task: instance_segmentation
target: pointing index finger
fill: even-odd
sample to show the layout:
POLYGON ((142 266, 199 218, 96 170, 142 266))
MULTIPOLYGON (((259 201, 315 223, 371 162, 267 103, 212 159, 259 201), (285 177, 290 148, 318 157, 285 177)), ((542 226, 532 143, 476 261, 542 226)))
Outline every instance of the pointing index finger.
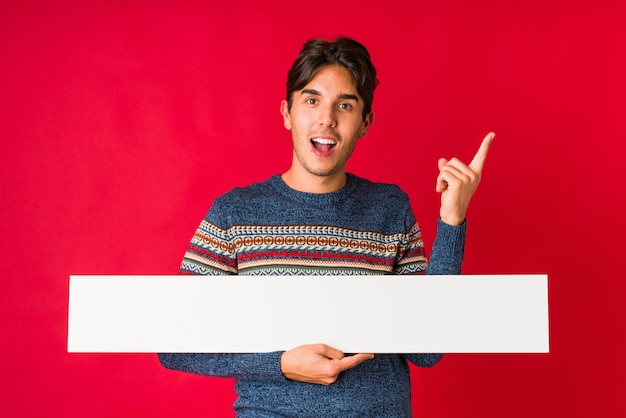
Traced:
POLYGON ((478 173, 481 173, 490 147, 495 137, 495 133, 491 132, 483 139, 479 149, 471 162, 469 166, 472 170, 478 173))

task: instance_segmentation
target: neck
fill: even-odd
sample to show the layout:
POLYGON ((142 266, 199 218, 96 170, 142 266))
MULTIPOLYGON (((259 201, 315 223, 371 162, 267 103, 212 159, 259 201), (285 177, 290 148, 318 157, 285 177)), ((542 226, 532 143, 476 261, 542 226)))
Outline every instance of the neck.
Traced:
POLYGON ((299 172, 292 167, 288 171, 281 175, 282 180, 291 188, 298 191, 309 193, 320 194, 336 192, 344 187, 347 182, 347 177, 345 170, 325 176, 315 175, 307 172, 303 173, 299 172))

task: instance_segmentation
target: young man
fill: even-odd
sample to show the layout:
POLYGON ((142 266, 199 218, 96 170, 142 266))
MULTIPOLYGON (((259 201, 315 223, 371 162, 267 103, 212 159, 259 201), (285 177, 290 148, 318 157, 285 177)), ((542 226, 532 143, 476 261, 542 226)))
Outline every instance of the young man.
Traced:
MULTIPOLYGON (((371 107, 377 82, 375 69, 365 48, 354 40, 339 38, 333 41, 313 40, 306 43, 288 74, 287 97, 280 105, 285 127, 291 131, 294 151, 290 169, 263 182, 236 189, 216 199, 192 240, 183 260, 181 272, 193 274, 258 274, 460 274, 465 242, 465 215, 470 199, 476 188, 493 134, 487 136, 469 167, 457 159, 440 159, 436 189, 441 193, 440 220, 429 263, 425 256, 422 238, 407 197, 397 186, 371 182, 346 172, 346 164, 359 139, 365 136, 374 119, 371 107)), ((334 348, 320 343, 297 347, 284 352, 244 354, 159 354, 164 367, 200 374, 235 378, 238 398, 234 405, 238 417, 341 416, 411 417, 411 391, 408 361, 423 367, 431 367, 441 359, 442 354, 345 354, 334 348)))

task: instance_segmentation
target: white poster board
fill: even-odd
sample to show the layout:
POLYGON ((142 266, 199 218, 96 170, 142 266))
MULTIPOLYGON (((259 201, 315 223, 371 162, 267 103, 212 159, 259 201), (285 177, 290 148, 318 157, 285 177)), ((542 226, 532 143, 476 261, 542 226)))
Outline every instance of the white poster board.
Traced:
POLYGON ((547 275, 494 275, 490 276, 159 276, 70 276, 69 293, 68 352, 265 352, 286 350, 302 344, 324 343, 348 353, 545 353, 549 351, 548 292, 547 275))

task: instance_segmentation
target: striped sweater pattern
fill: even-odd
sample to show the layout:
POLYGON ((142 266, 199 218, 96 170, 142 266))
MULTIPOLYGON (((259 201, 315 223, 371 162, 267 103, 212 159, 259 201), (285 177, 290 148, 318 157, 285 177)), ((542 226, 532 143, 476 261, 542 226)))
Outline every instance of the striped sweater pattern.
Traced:
POLYGON ((288 188, 277 175, 266 182, 235 190, 217 200, 195 233, 185 254, 181 268, 182 273, 206 275, 225 274, 254 275, 308 275, 331 274, 359 275, 370 274, 424 274, 427 265, 421 233, 408 204, 408 199, 397 186, 377 184, 350 175, 348 185, 333 197, 344 196, 339 207, 329 208, 326 195, 317 195, 298 192, 288 188), (338 215, 327 217, 329 209, 338 215), (278 220, 285 223, 275 224, 278 220))

